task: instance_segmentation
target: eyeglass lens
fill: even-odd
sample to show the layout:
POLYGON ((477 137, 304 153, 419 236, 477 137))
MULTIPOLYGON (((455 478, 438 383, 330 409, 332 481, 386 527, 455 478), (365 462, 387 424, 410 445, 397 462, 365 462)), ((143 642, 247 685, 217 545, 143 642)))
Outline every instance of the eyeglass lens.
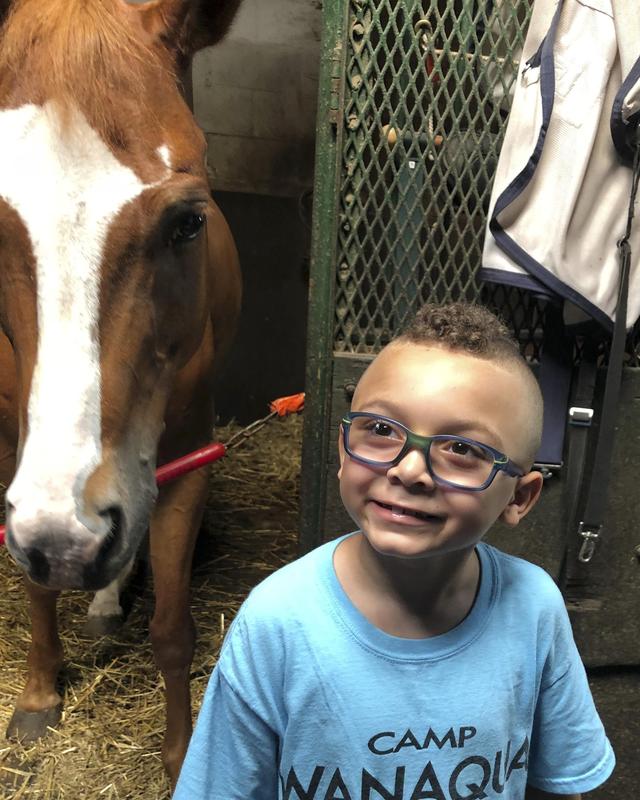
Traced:
MULTIPOLYGON (((451 483, 472 488, 481 487, 490 476, 494 465, 494 455, 480 444, 471 444, 463 439, 451 438, 432 440, 429 449, 430 468, 434 476, 451 483)), ((382 465, 391 462, 399 455, 407 440, 407 433, 403 428, 387 419, 356 416, 352 419, 348 435, 348 448, 352 455, 382 465)))

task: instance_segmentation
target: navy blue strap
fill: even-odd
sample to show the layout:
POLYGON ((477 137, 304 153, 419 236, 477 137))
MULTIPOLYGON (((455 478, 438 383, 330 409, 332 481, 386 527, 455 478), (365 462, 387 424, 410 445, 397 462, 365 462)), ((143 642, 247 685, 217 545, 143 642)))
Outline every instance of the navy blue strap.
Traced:
POLYGON ((569 427, 566 469, 565 502, 565 517, 566 545, 559 575, 559 585, 565 591, 570 580, 575 580, 575 571, 568 562, 569 555, 572 550, 572 539, 579 521, 578 513, 582 487, 586 468, 588 445, 588 437, 593 416, 594 397, 597 374, 597 346, 595 340, 587 336, 584 343, 571 400, 572 405, 569 411, 569 427))
POLYGON ((546 307, 544 341, 540 359, 539 382, 544 400, 544 412, 542 441, 535 459, 536 466, 545 472, 558 470, 562 468, 566 425, 566 417, 571 380, 571 354, 568 350, 562 318, 561 308, 551 303, 546 307))
POLYGON ((578 533, 582 540, 578 560, 584 563, 591 561, 598 543, 602 537, 605 515, 619 398, 624 360, 626 337, 627 305, 631 256, 630 237, 635 207, 635 201, 640 179, 640 123, 635 130, 635 150, 631 193, 625 235, 618 243, 620 258, 620 281, 614 328, 608 366, 599 432, 585 509, 578 527, 578 533))

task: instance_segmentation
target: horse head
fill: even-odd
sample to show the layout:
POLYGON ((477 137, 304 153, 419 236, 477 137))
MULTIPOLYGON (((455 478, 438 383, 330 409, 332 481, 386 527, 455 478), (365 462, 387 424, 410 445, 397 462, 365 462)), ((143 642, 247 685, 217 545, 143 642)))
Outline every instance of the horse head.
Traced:
POLYGON ((214 338, 215 312, 228 296, 233 306, 238 281, 228 232, 218 237, 224 223, 210 196, 205 165, 205 140, 180 93, 178 77, 196 50, 224 36, 240 0, 153 0, 135 5, 119 0, 0 0, 0 16, 5 17, 0 39, 0 327, 14 354, 16 379, 15 406, 19 424, 15 475, 7 491, 7 547, 33 581, 51 588, 98 588, 107 584, 132 557, 147 528, 156 493, 154 473, 169 406, 182 413, 175 383, 208 369, 223 336, 214 338))

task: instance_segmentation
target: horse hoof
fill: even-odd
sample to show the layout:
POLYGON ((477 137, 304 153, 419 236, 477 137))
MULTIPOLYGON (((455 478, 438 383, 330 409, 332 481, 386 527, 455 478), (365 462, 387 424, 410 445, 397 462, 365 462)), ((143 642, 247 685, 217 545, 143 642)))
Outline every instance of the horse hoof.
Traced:
POLYGON ((26 711, 16 708, 13 713, 6 732, 6 738, 25 743, 30 743, 36 741, 44 736, 49 728, 56 727, 61 718, 62 712, 62 703, 51 708, 33 712, 26 711))
POLYGON ((123 626, 123 615, 106 615, 104 616, 92 616, 88 617, 82 626, 82 633, 85 638, 90 638, 95 639, 100 637, 114 634, 123 626))

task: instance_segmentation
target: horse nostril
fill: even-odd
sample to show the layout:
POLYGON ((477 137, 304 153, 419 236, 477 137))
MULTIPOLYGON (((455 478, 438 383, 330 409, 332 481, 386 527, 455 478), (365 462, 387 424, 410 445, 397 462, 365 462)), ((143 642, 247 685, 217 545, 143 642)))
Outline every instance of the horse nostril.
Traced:
POLYGON ((121 507, 113 505, 99 512, 99 516, 109 522, 110 528, 104 539, 96 556, 92 563, 87 565, 84 572, 84 587, 94 589, 103 588, 105 584, 103 577, 107 563, 114 553, 122 547, 122 539, 124 520, 124 515, 121 507))
POLYGON ((26 555, 29 561, 29 573, 30 577, 34 582, 42 585, 46 585, 51 571, 49 561, 40 549, 33 547, 26 550, 26 555))
POLYGON ((100 517, 110 524, 109 530, 102 545, 98 556, 98 560, 106 558, 120 542, 123 518, 123 512, 121 507, 117 505, 112 505, 99 512, 100 517))
POLYGON ((105 520, 111 520, 116 515, 120 513, 120 507, 116 505, 111 505, 97 511, 98 515, 105 520))

